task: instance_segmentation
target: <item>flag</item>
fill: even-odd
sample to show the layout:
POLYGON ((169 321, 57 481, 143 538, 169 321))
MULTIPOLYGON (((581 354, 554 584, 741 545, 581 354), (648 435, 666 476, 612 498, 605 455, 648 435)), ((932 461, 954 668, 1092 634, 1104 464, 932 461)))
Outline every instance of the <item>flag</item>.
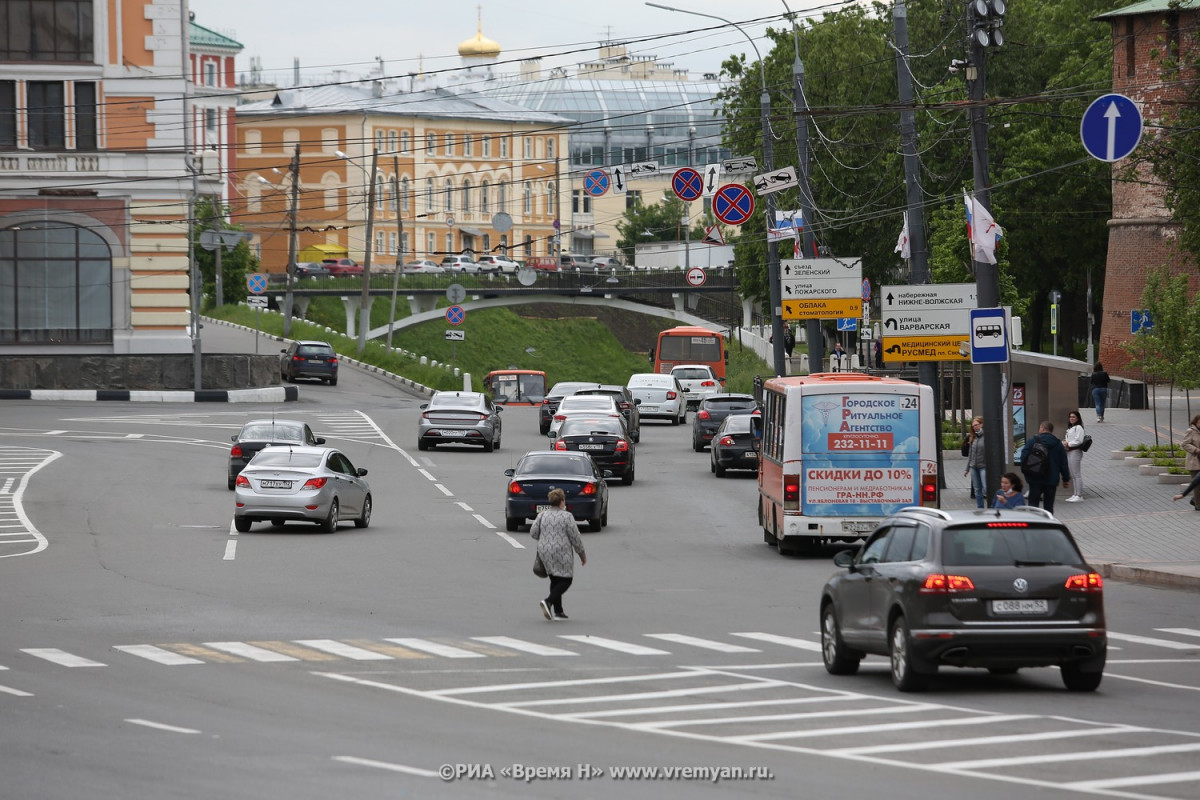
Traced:
POLYGON ((790 211, 777 211, 775 213, 775 221, 773 226, 768 229, 767 242, 780 241, 784 239, 797 239, 804 226, 802 212, 798 210, 790 211))
POLYGON ((972 245, 972 256, 975 261, 997 264, 996 250, 1004 231, 995 221, 985 207, 964 191, 963 195, 967 218, 968 238, 972 245))
POLYGON ((909 237, 909 230, 907 212, 903 212, 903 227, 898 239, 894 252, 900 253, 903 259, 909 259, 911 256, 911 251, 909 237))

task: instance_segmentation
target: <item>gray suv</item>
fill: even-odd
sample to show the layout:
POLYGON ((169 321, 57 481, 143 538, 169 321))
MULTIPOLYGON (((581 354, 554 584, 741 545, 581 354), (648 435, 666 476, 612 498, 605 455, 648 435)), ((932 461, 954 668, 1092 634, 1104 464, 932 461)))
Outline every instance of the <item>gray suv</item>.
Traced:
POLYGON ((1102 576, 1086 562, 1066 526, 1047 511, 1031 507, 1003 510, 948 511, 910 506, 883 520, 859 550, 839 552, 833 562, 846 571, 832 577, 822 589, 820 616, 823 662, 829 674, 853 675, 867 654, 889 657, 893 684, 901 691, 920 690, 942 666, 986 668, 995 675, 1010 675, 1023 668, 1057 666, 1068 691, 1094 691, 1102 681, 1107 645, 1102 576))

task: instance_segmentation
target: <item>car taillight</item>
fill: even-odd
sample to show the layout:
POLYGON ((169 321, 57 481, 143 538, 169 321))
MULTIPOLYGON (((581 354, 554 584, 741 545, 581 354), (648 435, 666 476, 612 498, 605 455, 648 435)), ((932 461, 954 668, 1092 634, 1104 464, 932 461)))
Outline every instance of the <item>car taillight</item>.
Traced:
POLYGON ((305 360, 304 356, 296 355, 291 359, 294 361, 301 361, 305 360))
POLYGON ((936 506, 938 503, 938 496, 937 475, 923 475, 921 479, 921 506, 936 506))
POLYGON ((622 412, 629 410, 631 404, 625 401, 621 401, 618 405, 622 412))
POLYGON ((549 398, 544 398, 542 402, 543 405, 550 405, 550 401, 549 398))
POLYGON ((1099 593, 1103 591, 1103 580, 1100 574, 1094 572, 1090 573, 1073 575, 1068 578, 1065 583, 1065 588, 1069 591, 1074 591, 1090 593, 1099 593))
POLYGON ((581 494, 586 495, 592 495, 596 494, 596 488, 595 484, 591 484, 589 483, 582 488, 581 494))
POLYGON ((666 400, 673 400, 677 398, 677 394, 674 390, 669 390, 666 394, 666 400))
POLYGON ((704 381, 699 384, 703 387, 712 387, 716 386, 716 382, 710 380, 708 381, 704 381))
POLYGON ((230 455, 233 458, 239 458, 243 457, 243 451, 240 445, 235 445, 231 448, 230 455))
POLYGON ((251 485, 248 479, 243 475, 239 475, 236 480, 236 486, 247 488, 250 488, 251 485))
POLYGON ((558 450, 564 451, 568 449, 565 441, 561 439, 556 441, 553 449, 558 450))
POLYGON ((320 489, 326 484, 328 479, 324 477, 319 477, 317 478, 312 478, 307 480, 301 489, 320 489))
POLYGON ((628 452, 629 449, 626 441, 622 439, 619 439, 616 444, 615 448, 615 452, 628 452))
POLYGON ((975 591, 975 586, 970 578, 966 576, 933 573, 927 576, 919 591, 923 594, 947 594, 971 591, 975 591))
POLYGON ((508 494, 522 494, 522 489, 521 485, 517 482, 514 481, 509 483, 508 490, 508 494))
POLYGON ((784 510, 798 510, 799 506, 800 484, 798 475, 784 475, 783 479, 784 485, 784 510))
POLYGON ((707 410, 700 410, 697 416, 698 419, 705 420, 710 419, 711 415, 707 410))
POLYGON ((728 447, 733 445, 735 440, 730 436, 722 436, 718 443, 719 445, 728 447))

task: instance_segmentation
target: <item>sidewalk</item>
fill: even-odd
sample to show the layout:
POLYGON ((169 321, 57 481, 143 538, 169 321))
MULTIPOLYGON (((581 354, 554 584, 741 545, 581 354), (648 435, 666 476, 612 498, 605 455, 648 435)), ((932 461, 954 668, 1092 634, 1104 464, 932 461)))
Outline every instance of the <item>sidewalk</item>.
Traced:
MULTIPOLYGON (((1108 578, 1200 591, 1200 515, 1185 499, 1174 503, 1171 499, 1189 480, 1182 475, 1178 483, 1161 484, 1156 477, 1140 475, 1137 469, 1111 454, 1127 445, 1154 444, 1154 413, 1150 410, 1107 409, 1104 423, 1096 423, 1094 409, 1081 409, 1085 427, 1095 442, 1082 461, 1084 502, 1065 503, 1071 492, 1059 488, 1053 513, 1068 525, 1088 560, 1108 578)), ((962 476, 964 458, 948 450, 944 455, 947 484, 942 503, 945 508, 961 509, 974 507, 968 478, 962 476)), ((1173 418, 1174 442, 1178 443, 1187 426, 1187 412, 1182 398, 1176 398, 1173 418)), ((1157 402, 1159 443, 1164 445, 1173 439, 1168 434, 1167 401, 1163 397, 1157 402)), ((1200 412, 1200 397, 1192 397, 1192 413, 1200 412)), ((1055 421, 1055 434, 1060 436, 1066 425, 1055 421)))

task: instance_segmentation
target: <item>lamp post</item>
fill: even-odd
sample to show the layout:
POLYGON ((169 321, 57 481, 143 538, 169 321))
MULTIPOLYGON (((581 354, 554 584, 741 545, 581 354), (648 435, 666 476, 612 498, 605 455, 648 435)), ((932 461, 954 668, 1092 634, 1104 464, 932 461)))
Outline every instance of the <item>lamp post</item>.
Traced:
MULTIPOLYGON (((358 326, 357 353, 361 354, 365 348, 367 330, 370 322, 369 306, 370 302, 370 271, 374 244, 373 240, 374 214, 376 199, 375 193, 378 156, 378 149, 373 147, 370 172, 355 164, 365 173, 368 180, 367 209, 367 226, 364 247, 364 257, 358 326)), ((353 163, 347 154, 339 150, 334 152, 338 157, 349 162, 353 163)))
MULTIPOLYGON (((750 43, 758 58, 762 87, 760 98, 760 113, 763 130, 762 146, 765 172, 773 171, 773 153, 770 123, 770 97, 767 86, 764 62, 755 42, 738 24, 719 16, 667 6, 652 2, 645 2, 647 6, 669 11, 718 20, 737 29, 750 43)), ((786 375, 779 267, 778 243, 772 239, 768 243, 768 276, 772 322, 773 365, 776 376, 786 375)), ((774 194, 766 194, 767 214, 767 228, 774 224, 775 216, 774 194)))

